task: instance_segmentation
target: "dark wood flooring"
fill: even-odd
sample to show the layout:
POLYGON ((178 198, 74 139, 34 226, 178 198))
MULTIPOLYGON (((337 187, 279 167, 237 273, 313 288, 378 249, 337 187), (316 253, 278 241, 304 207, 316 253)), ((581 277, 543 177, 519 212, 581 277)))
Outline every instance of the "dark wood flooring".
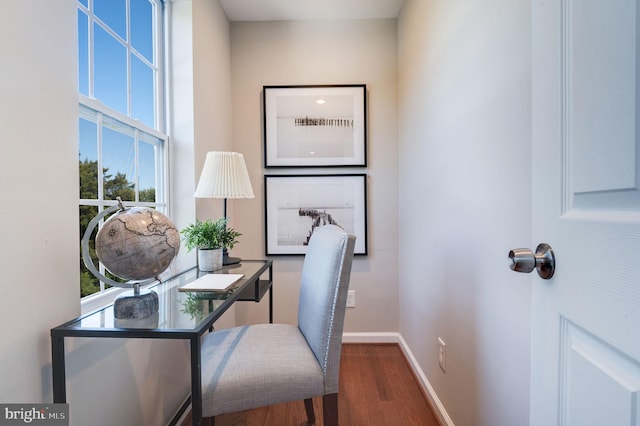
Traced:
MULTIPOLYGON (((394 344, 343 344, 341 360, 339 399, 339 425, 344 426, 413 426, 438 426, 438 423, 407 362, 399 346, 394 344)), ((288 403, 223 415, 216 417, 216 426, 298 426, 307 425, 303 401, 297 401, 288 403)), ((322 398, 314 398, 314 408, 316 415, 316 426, 322 426, 322 398)), ((192 425, 190 416, 181 426, 192 425)))

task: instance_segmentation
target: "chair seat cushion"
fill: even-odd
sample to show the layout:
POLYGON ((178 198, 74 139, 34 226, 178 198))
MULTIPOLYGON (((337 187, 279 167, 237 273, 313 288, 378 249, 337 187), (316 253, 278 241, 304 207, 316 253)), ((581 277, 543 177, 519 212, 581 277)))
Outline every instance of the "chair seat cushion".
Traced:
POLYGON ((320 396, 324 394, 324 380, 322 371, 315 356, 298 327, 285 324, 260 324, 216 331, 208 334, 202 340, 202 388, 203 416, 208 417, 268 405, 320 396))

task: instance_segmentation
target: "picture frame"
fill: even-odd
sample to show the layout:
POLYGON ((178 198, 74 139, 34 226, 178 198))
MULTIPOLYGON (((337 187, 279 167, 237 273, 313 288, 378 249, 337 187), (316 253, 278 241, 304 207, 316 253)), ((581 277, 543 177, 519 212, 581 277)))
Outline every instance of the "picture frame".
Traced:
POLYGON ((367 255, 367 187, 366 174, 327 174, 325 175, 264 175, 265 223, 266 242, 265 247, 266 255, 305 255, 308 241, 316 227, 332 223, 341 227, 346 231, 356 236, 354 255, 367 255))
POLYGON ((366 84, 354 84, 352 85, 333 85, 263 86, 264 168, 281 167, 365 167, 367 163, 367 117, 366 84))

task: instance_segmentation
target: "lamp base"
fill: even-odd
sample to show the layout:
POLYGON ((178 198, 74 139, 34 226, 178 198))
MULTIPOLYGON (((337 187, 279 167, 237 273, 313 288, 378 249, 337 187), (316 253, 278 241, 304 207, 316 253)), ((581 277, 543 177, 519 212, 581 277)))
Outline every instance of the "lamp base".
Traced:
POLYGON ((241 258, 233 257, 232 257, 225 255, 223 258, 223 265, 232 265, 237 264, 241 262, 241 258))
POLYGON ((241 262, 241 258, 234 257, 230 257, 228 254, 227 248, 223 248, 223 265, 232 265, 237 264, 241 262))

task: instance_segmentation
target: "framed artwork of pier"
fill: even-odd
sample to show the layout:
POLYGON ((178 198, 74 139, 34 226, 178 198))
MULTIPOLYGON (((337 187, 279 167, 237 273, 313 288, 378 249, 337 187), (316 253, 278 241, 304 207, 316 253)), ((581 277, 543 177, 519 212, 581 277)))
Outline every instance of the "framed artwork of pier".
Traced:
POLYGON ((367 255, 367 217, 366 174, 333 174, 331 175, 264 175, 265 207, 266 255, 302 255, 306 253, 308 242, 316 227, 333 224, 356 236, 355 255, 367 255))
POLYGON ((289 86, 263 86, 263 103, 265 167, 366 167, 367 114, 366 109, 366 84, 355 85, 289 86))

